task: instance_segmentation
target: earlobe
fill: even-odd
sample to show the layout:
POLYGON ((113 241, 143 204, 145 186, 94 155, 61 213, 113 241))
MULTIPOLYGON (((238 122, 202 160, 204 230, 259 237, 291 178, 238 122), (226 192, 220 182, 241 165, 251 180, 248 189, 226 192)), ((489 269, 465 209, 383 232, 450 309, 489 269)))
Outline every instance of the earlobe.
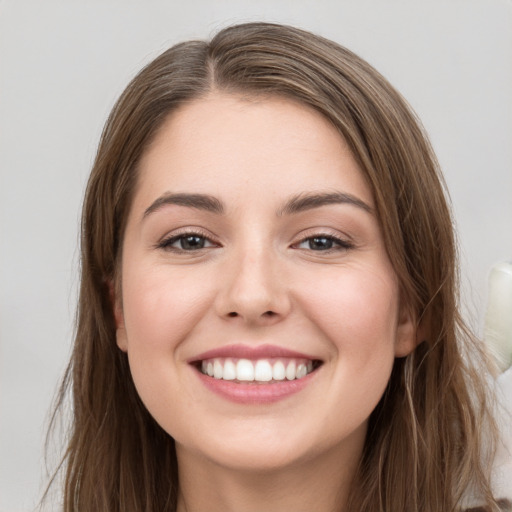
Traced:
POLYGON ((118 293, 116 293, 116 288, 112 280, 108 280, 108 284, 109 296, 114 318, 116 329, 116 342, 119 348, 120 349, 125 352, 127 351, 127 340, 122 307, 121 301, 118 293))
POLYGON ((417 325, 416 316, 412 311, 410 307, 402 307, 398 321, 395 344, 395 357, 405 357, 413 351, 421 340, 419 340, 419 329, 417 325))

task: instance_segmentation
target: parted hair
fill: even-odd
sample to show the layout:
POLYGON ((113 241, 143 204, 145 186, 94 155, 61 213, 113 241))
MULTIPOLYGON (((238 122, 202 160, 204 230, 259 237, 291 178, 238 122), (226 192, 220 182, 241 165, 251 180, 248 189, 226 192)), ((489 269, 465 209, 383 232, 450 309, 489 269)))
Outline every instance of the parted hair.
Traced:
POLYGON ((471 489, 490 510, 499 510, 491 495, 487 459, 496 430, 489 409, 489 396, 482 367, 488 368, 487 358, 459 315, 457 262, 452 219, 439 166, 421 124, 399 93, 370 64, 334 42, 293 27, 266 23, 250 23, 224 28, 209 41, 190 41, 173 46, 147 65, 126 87, 107 120, 87 187, 83 206, 81 240, 81 277, 74 349, 60 392, 56 415, 70 392, 72 397, 72 417, 68 432, 67 446, 60 468, 63 479, 63 511, 68 512, 175 512, 179 485, 174 441, 154 420, 139 399, 131 377, 126 354, 118 349, 110 292, 111 283, 118 283, 124 229, 138 179, 138 162, 166 118, 175 110, 214 91, 254 97, 281 96, 315 109, 333 124, 350 148, 374 196, 375 205, 387 252, 400 284, 401 298, 417 318, 418 346, 408 357, 396 359, 387 389, 370 418, 364 450, 346 509, 355 512, 449 512, 463 509, 463 498, 471 489), (482 432, 487 436, 484 454, 482 432))

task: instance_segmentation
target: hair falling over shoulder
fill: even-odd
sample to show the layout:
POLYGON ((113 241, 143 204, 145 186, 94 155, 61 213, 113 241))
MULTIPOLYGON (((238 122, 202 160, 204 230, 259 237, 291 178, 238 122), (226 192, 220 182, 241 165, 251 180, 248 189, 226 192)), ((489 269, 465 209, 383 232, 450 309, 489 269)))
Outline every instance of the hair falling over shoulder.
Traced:
POLYGON ((416 316, 421 343, 411 355, 396 360, 387 390, 371 416, 364 452, 345 512, 449 512, 464 509, 464 499, 471 491, 491 512, 501 509, 490 493, 489 466, 496 429, 491 411, 492 401, 484 370, 490 366, 478 340, 469 332, 459 314, 456 252, 451 215, 445 196, 444 183, 426 135, 405 101, 375 69, 350 51, 326 39, 292 27, 262 23, 250 23, 222 29, 210 42, 193 41, 175 45, 146 66, 130 83, 114 107, 104 129, 87 188, 83 208, 81 242, 81 276, 75 341, 71 360, 61 388, 58 408, 62 408, 68 391, 72 396, 72 411, 66 448, 60 469, 63 481, 63 512, 176 511, 178 490, 178 473, 173 439, 154 421, 141 402, 134 387, 125 353, 116 346, 116 328, 110 299, 112 286, 119 286, 119 266, 124 229, 137 181, 137 163, 165 119, 176 109, 214 89, 250 96, 279 95, 309 106, 328 118, 347 142, 373 192, 387 251, 399 281, 402 296, 416 316))

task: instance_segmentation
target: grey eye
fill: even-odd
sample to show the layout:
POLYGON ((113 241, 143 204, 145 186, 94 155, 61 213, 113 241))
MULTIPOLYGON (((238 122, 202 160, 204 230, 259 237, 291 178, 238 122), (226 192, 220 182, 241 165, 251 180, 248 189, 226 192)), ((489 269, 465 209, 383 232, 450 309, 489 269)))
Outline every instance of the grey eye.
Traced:
POLYGON ((179 243, 179 248, 183 250, 196 250, 204 248, 207 242, 205 238, 200 236, 194 235, 189 235, 185 236, 181 236, 176 242, 179 243))
POLYGON ((183 252, 189 252, 204 249, 202 248, 215 247, 214 243, 206 237, 202 235, 193 233, 183 234, 174 236, 162 241, 158 246, 159 248, 170 251, 183 252))
POLYGON ((352 248, 353 246, 350 242, 343 240, 331 235, 319 235, 306 238, 296 245, 295 248, 308 250, 318 252, 336 250, 347 250, 352 248))
POLYGON ((305 241, 308 245, 308 248, 312 250, 319 251, 332 249, 334 245, 334 242, 332 238, 324 237, 312 237, 305 241))

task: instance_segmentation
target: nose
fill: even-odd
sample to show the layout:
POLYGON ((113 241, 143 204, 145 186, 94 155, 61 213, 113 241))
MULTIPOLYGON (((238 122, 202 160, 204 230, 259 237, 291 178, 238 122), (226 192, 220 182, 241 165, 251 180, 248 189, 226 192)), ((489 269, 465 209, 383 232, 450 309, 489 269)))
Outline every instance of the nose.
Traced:
POLYGON ((216 310, 218 315, 224 319, 234 321, 240 321, 246 324, 256 326, 271 325, 281 321, 290 313, 291 303, 284 273, 278 267, 277 257, 267 252, 247 251, 226 263, 225 274, 218 277, 222 287, 216 298, 216 310))

